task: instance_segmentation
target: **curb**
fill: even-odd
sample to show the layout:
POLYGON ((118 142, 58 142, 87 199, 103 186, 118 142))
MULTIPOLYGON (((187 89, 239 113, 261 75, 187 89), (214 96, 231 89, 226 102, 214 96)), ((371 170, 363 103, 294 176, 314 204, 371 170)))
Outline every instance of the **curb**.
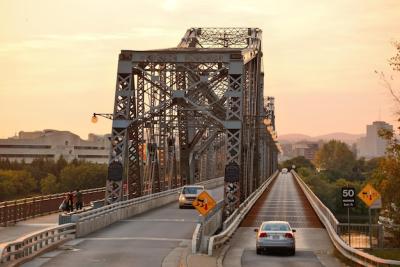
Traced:
POLYGON ((217 259, 217 267, 223 267, 223 262, 227 252, 228 252, 228 251, 230 247, 230 245, 227 245, 223 247, 220 254, 217 259))

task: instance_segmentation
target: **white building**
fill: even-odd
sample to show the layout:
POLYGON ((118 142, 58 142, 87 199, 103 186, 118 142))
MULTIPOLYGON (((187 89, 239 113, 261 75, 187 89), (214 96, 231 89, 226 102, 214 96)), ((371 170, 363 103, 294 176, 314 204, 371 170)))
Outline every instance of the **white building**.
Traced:
POLYGON ((28 132, 19 132, 18 136, 6 139, 0 139, 0 158, 7 158, 11 161, 17 160, 18 161, 24 160, 25 162, 29 163, 36 158, 46 158, 56 160, 62 155, 69 162, 75 159, 88 161, 98 163, 108 163, 108 161, 110 150, 110 143, 109 139, 110 135, 102 135, 88 134, 88 140, 82 140, 79 136, 68 131, 46 130, 42 131, 28 132))
POLYGON ((385 129, 393 131, 393 126, 383 121, 374 121, 371 125, 367 125, 367 132, 366 137, 360 138, 357 142, 357 147, 358 157, 364 157, 368 159, 376 157, 380 157, 385 155, 387 145, 387 141, 380 137, 378 133, 380 129, 385 129))

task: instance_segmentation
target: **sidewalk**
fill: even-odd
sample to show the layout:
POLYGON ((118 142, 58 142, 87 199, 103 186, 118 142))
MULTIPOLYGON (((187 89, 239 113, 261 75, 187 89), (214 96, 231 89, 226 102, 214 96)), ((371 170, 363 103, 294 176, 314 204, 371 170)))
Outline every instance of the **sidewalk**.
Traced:
POLYGON ((216 252, 216 256, 211 257, 207 255, 201 254, 192 254, 191 247, 191 241, 182 241, 179 245, 170 252, 163 260, 161 266, 164 267, 205 267, 203 266, 212 267, 222 267, 222 264, 218 264, 219 259, 220 251, 216 252))
POLYGON ((207 255, 191 254, 189 254, 186 259, 186 266, 189 267, 205 267, 203 266, 212 267, 218 267, 218 258, 216 257, 211 257, 207 255))
POLYGON ((0 227, 0 244, 12 241, 17 239, 23 236, 49 227, 58 225, 58 219, 59 213, 53 213, 53 214, 42 216, 24 221, 17 222, 15 225, 4 227, 0 227))

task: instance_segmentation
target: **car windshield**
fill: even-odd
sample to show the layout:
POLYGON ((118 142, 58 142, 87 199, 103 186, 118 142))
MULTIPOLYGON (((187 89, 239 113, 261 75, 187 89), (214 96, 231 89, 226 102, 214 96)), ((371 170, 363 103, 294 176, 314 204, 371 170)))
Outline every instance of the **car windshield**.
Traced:
POLYGON ((184 194, 197 194, 204 189, 201 187, 184 187, 183 191, 181 192, 184 194))
POLYGON ((288 231, 290 230, 288 224, 280 223, 268 223, 263 225, 262 228, 263 231, 288 231))

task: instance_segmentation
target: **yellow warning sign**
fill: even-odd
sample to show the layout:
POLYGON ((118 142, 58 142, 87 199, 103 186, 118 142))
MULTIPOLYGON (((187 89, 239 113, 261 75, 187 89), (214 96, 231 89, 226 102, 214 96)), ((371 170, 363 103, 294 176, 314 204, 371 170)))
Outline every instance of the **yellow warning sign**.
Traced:
POLYGON ((198 195, 196 199, 192 202, 192 205, 196 208, 198 212, 204 216, 211 210, 215 207, 216 203, 214 199, 205 191, 204 191, 198 195))
POLYGON ((370 184, 367 184, 360 192, 358 195, 359 198, 369 207, 377 200, 381 197, 378 191, 373 188, 370 184))

